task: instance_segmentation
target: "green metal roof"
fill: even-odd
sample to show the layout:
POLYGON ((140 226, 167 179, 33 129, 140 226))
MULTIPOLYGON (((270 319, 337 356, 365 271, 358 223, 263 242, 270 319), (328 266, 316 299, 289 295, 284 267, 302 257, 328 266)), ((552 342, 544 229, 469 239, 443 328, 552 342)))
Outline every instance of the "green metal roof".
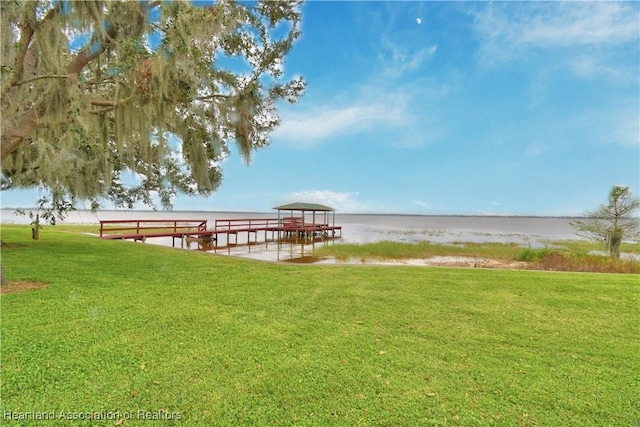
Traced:
POLYGON ((335 211, 335 209, 325 205, 310 203, 296 202, 275 207, 272 209, 283 210, 308 211, 335 211))

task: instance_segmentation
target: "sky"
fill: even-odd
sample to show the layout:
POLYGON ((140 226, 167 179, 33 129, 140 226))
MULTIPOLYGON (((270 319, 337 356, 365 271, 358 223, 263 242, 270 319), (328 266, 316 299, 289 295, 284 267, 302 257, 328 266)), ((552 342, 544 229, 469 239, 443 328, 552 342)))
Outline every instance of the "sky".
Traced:
MULTIPOLYGON (((273 133, 271 145, 255 152, 248 167, 236 152, 223 163, 224 182, 210 198, 178 196, 173 210, 238 211, 270 212, 272 207, 297 200, 330 205, 340 213, 362 213, 571 216, 584 214, 604 203, 612 185, 629 185, 636 196, 640 193, 640 2, 609 2, 309 1, 303 5, 302 36, 296 43, 284 66, 288 77, 303 75, 309 86, 298 104, 280 104, 281 126, 273 133)), ((13 190, 2 192, 2 207, 33 206, 38 193, 13 190)))

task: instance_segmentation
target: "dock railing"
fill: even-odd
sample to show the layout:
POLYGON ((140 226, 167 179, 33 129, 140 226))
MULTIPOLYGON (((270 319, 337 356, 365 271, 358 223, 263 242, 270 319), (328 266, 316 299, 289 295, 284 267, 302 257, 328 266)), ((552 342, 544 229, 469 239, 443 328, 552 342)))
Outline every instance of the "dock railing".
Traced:
POLYGON ((264 231, 277 230, 279 226, 279 220, 276 218, 249 218, 247 219, 219 219, 215 221, 214 231, 227 233, 231 232, 258 231, 266 230, 264 231))
POLYGON ((184 220, 147 219, 143 220, 100 220, 100 238, 135 238, 186 235, 192 232, 196 234, 207 232, 207 220, 184 220))

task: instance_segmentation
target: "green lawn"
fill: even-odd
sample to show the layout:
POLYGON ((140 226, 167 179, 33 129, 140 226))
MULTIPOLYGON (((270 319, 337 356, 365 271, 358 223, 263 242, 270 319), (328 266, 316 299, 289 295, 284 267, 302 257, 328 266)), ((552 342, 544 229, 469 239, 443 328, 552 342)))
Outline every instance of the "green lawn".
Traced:
POLYGON ((461 426, 636 426, 640 421, 640 281, 638 275, 567 273, 411 267, 276 264, 119 241, 103 241, 90 236, 48 228, 33 242, 27 227, 3 226, 2 262, 9 280, 48 282, 47 289, 1 295, 1 425, 40 425, 35 420, 11 421, 7 415, 33 417, 54 412, 58 426, 72 423, 60 416, 86 416, 85 412, 119 412, 119 419, 86 421, 84 425, 149 425, 141 416, 169 418, 150 425, 281 425, 405 426, 412 425, 461 426))

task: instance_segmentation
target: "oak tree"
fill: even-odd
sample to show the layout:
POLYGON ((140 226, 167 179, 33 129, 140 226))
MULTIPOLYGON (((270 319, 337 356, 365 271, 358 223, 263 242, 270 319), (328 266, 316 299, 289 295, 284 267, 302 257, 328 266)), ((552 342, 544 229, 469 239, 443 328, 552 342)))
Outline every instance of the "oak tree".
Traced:
POLYGON ((170 206, 175 193, 209 195, 220 185, 222 174, 219 162, 229 155, 233 143, 248 164, 253 151, 269 144, 269 134, 279 123, 277 108, 279 101, 296 102, 306 86, 302 77, 285 77, 284 61, 300 34, 301 0, 242 2, 223 0, 204 4, 179 1, 131 1, 7 0, 1 2, 1 155, 3 188, 40 186, 58 197, 97 201, 103 197, 127 207, 141 201, 151 205, 157 197, 165 208, 170 206), (125 173, 137 177, 135 185, 123 181, 125 173))

